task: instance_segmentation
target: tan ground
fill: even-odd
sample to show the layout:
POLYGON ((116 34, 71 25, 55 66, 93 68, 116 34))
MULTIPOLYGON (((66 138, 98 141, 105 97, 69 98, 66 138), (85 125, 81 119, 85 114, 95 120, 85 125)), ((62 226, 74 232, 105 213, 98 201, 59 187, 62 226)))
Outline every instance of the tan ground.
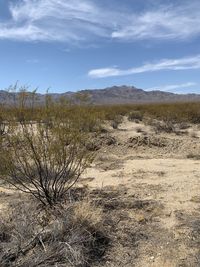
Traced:
MULTIPOLYGON (((128 196, 134 195, 137 199, 156 201, 158 207, 155 215, 155 209, 150 221, 146 222, 153 230, 143 229, 153 236, 141 242, 137 249, 137 257, 131 257, 127 263, 125 260, 119 263, 119 259, 112 265, 104 265, 108 266, 166 267, 185 266, 200 266, 199 250, 200 240, 196 241, 195 232, 197 230, 200 238, 200 162, 195 159, 190 159, 186 157, 191 154, 195 157, 200 155, 200 143, 198 138, 191 137, 190 133, 195 131, 197 136, 199 135, 198 129, 189 129, 187 133, 179 136, 175 134, 162 134, 156 135, 150 127, 143 124, 138 124, 125 120, 118 130, 112 130, 110 134, 117 139, 117 144, 111 146, 103 147, 99 153, 96 162, 86 173, 83 182, 94 188, 98 188, 102 190, 107 187, 115 188, 126 188, 128 196), (144 131, 146 136, 167 141, 165 147, 148 144, 132 146, 129 142, 131 137, 145 135, 142 133, 137 133, 139 127, 144 131)), ((128 221, 135 220, 139 215, 139 221, 144 222, 142 211, 136 211, 130 209, 128 221)), ((121 257, 126 257, 126 254, 122 252, 121 257)))
MULTIPOLYGON (((102 146, 98 152, 95 162, 86 172, 81 180, 81 184, 85 185, 100 192, 105 191, 111 204, 110 208, 106 211, 112 218, 116 218, 115 240, 106 255, 104 263, 97 266, 116 267, 185 267, 200 267, 200 162, 198 157, 200 153, 200 133, 197 126, 193 126, 181 135, 161 133, 157 135, 150 126, 146 126, 142 123, 137 124, 126 119, 117 130, 109 129, 109 133, 103 134, 102 138, 115 137, 116 144, 102 146), (113 192, 117 192, 116 196, 112 197, 113 192), (197 133, 194 138, 193 132, 197 133)), ((12 192, 0 190, 0 209, 6 209, 6 205, 12 192)))

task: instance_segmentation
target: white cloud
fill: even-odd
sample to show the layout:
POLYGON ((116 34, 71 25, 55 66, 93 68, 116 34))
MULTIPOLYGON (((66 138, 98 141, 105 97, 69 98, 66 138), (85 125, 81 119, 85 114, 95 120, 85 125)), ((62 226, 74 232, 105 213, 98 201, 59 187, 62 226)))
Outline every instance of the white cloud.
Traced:
POLYGON ((183 39, 188 39, 200 35, 200 3, 198 0, 188 1, 184 0, 177 4, 175 2, 169 6, 157 5, 155 9, 146 5, 144 9, 139 12, 134 8, 129 7, 126 11, 121 9, 119 3, 111 9, 104 1, 104 5, 99 5, 102 3, 95 0, 18 0, 9 5, 11 18, 6 21, 0 23, 0 39, 10 39, 28 41, 62 41, 70 43, 75 42, 85 41, 89 42, 97 37, 102 38, 116 40, 129 40, 133 41, 147 39, 174 39, 178 40, 183 39))
POLYGON ((109 37, 116 20, 114 17, 116 16, 115 12, 109 13, 111 11, 103 10, 92 1, 88 0, 23 0, 9 6, 10 8, 11 19, 5 23, 0 23, 0 39, 13 39, 29 41, 60 41, 75 42, 93 38, 94 36, 105 37, 109 37))
POLYGON ((164 91, 173 92, 178 90, 176 89, 181 89, 193 87, 197 85, 197 83, 193 82, 186 82, 188 83, 176 84, 170 85, 158 86, 150 88, 145 89, 148 91, 156 90, 160 91, 164 91))
POLYGON ((113 31, 112 36, 113 38, 125 40, 131 40, 158 39, 187 39, 195 36, 199 36, 200 32, 200 2, 195 0, 189 4, 182 0, 182 6, 179 2, 179 5, 175 5, 157 7, 156 10, 147 10, 144 12, 137 15, 135 14, 131 15, 129 21, 128 25, 120 26, 118 30, 113 31))
POLYGON ((164 59, 157 62, 149 63, 143 65, 139 67, 136 67, 125 70, 117 68, 103 68, 90 70, 88 73, 88 76, 94 78, 100 78, 116 76, 123 76, 127 75, 143 73, 148 72, 153 72, 163 70, 183 70, 196 69, 200 69, 200 55, 195 55, 197 56, 188 57, 177 59, 164 59))

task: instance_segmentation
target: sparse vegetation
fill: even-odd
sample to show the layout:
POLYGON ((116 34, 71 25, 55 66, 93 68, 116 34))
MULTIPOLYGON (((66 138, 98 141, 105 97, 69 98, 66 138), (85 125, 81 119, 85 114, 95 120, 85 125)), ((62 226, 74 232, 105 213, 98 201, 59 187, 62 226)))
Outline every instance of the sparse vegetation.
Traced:
POLYGON ((173 122, 169 121, 162 121, 154 120, 151 124, 153 127, 156 133, 162 133, 160 132, 171 133, 175 133, 176 131, 175 124, 174 126, 173 122))
POLYGON ((87 133, 90 129, 86 128, 82 129, 82 125, 77 124, 77 121, 70 120, 70 118, 64 119, 58 114, 59 110, 51 109, 47 101, 41 119, 36 122, 29 121, 25 118, 24 101, 21 102, 17 110, 18 112, 17 121, 14 117, 11 125, 10 122, 10 133, 4 136, 4 145, 0 154, 1 164, 0 168, 2 177, 5 181, 21 191, 31 194, 38 199, 45 205, 53 206, 64 199, 68 190, 73 187, 80 175, 90 162, 92 158, 85 145, 87 138, 87 133))
MULTIPOLYGON (((140 165, 141 171, 136 174, 130 170, 125 176, 124 169, 126 159, 149 159, 153 165, 152 150, 159 157, 181 150, 184 138, 190 138, 190 153, 184 153, 189 160, 199 160, 198 151, 194 153, 194 148, 198 140, 198 126, 192 128, 194 124, 200 123, 199 103, 158 104, 101 106, 91 106, 89 96, 77 95, 78 100, 69 102, 65 99, 61 99, 54 103, 47 93, 46 101, 43 106, 36 104, 35 93, 27 93, 24 87, 11 106, 1 105, 0 112, 0 177, 6 187, 17 189, 28 194, 22 194, 22 201, 18 200, 7 208, 7 212, 0 218, 0 266, 5 267, 67 266, 78 267, 90 267, 101 262, 101 266, 111 266, 110 255, 114 267, 120 262, 119 266, 126 266, 122 259, 125 255, 132 263, 137 257, 136 249, 143 240, 152 247, 152 233, 158 238, 158 229, 151 229, 157 226, 155 218, 165 210, 155 201, 138 199, 141 195, 146 199, 159 192, 160 196, 167 189, 154 184, 148 185, 144 182, 149 173, 154 173, 155 178, 162 182, 168 177, 168 172, 162 169, 151 172, 151 165, 147 173, 140 165), (95 151, 99 151, 99 161, 94 162, 101 176, 107 169, 115 184, 119 177, 121 193, 107 187, 108 192, 104 191, 102 182, 102 189, 89 191, 84 188, 84 183, 75 188, 76 183, 83 172, 93 160, 95 151), (127 184, 134 183, 134 189, 131 193, 122 186, 122 176, 127 184), (190 134, 179 137, 169 133, 180 134, 190 127, 190 134), (129 136, 123 127, 128 124, 130 129, 129 136), (125 136, 126 140, 119 139, 117 134, 125 136), (130 120, 141 124, 137 128, 130 120), (143 181, 138 189, 136 185, 139 180, 143 181), (122 130, 115 131, 122 122, 122 130), (194 135, 191 129, 196 129, 194 135), (150 151, 146 157, 145 151, 150 151), (112 171, 121 169, 118 173, 112 171), (135 154, 128 154, 132 150, 135 154), (156 137, 155 132, 160 134, 156 137), (109 153, 110 148, 113 154, 109 153)), ((89 179, 95 179, 93 172, 89 179)), ((168 161, 171 167, 174 162, 168 161)), ((165 232, 166 238, 169 232, 165 232)))
POLYGON ((189 153, 187 156, 188 159, 191 159, 200 160, 200 155, 198 154, 189 153))
POLYGON ((142 121, 143 117, 143 115, 141 111, 135 110, 137 111, 131 111, 128 115, 128 120, 131 121, 136 121, 134 120, 138 121, 142 121))
POLYGON ((124 118, 120 115, 116 115, 111 122, 111 127, 112 125, 113 129, 118 129, 118 126, 122 123, 123 119, 124 118))
POLYGON ((107 235, 107 231, 104 225, 103 213, 100 207, 94 207, 94 204, 86 200, 81 200, 53 210, 44 209, 33 201, 29 200, 28 202, 15 204, 14 209, 12 209, 6 217, 0 221, 0 267, 20 267, 25 266, 34 267, 41 266, 45 267, 50 266, 88 266, 102 257, 109 242, 107 235))

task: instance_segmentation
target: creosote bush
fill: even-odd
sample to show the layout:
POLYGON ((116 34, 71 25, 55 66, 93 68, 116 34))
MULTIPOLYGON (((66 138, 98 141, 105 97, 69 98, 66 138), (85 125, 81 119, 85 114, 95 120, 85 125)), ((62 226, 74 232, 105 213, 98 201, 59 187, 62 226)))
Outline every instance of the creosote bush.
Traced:
POLYGON ((5 180, 16 188, 24 192, 32 194, 44 204, 48 204, 51 206, 61 201, 65 196, 67 192, 75 183, 78 179, 80 175, 87 166, 91 159, 90 155, 86 149, 83 143, 84 136, 78 133, 67 125, 63 123, 54 122, 51 127, 47 126, 43 123, 36 123, 38 124, 20 122, 22 123, 13 125, 12 126, 12 134, 8 135, 6 139, 7 145, 3 147, 1 155, 1 172, 5 180))
POLYGON ((81 174, 92 160, 93 156, 87 149, 85 145, 87 141, 89 129, 82 129, 78 119, 83 114, 77 114, 73 116, 68 116, 64 117, 60 106, 53 103, 47 98, 45 106, 38 112, 36 122, 27 118, 26 107, 26 95, 23 90, 14 114, 9 121, 9 132, 4 137, 2 141, 3 144, 0 155, 0 170, 1 176, 5 181, 23 192, 28 193, 39 199, 42 204, 52 206, 64 200, 67 193, 74 185, 79 178, 81 174))
POLYGON ((101 131, 102 123, 106 120, 113 121, 113 127, 117 128, 122 121, 122 116, 128 116, 129 120, 139 121, 145 118, 151 118, 156 119, 157 125, 155 125, 156 131, 175 132, 174 125, 181 122, 187 123, 192 122, 198 123, 199 117, 200 103, 147 104, 129 105, 97 106, 90 105, 90 96, 82 94, 77 95, 74 102, 63 98, 54 102, 47 93, 45 103, 38 104, 36 92, 29 93, 24 86, 18 94, 13 94, 13 98, 12 105, 0 105, 0 143, 1 147, 0 156, 0 173, 1 177, 16 188, 22 191, 33 195, 45 205, 52 206, 64 200, 66 194, 73 186, 79 178, 81 174, 92 160, 94 154, 90 152, 97 150, 98 146, 88 149, 88 144, 92 144, 91 133, 97 134, 101 131))

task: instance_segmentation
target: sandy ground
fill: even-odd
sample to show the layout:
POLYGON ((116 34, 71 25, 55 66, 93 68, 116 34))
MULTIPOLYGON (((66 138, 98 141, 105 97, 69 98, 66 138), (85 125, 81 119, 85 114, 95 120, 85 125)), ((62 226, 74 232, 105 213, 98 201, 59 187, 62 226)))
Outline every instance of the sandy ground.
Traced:
MULTIPOLYGON (((138 124, 125 119, 117 130, 109 129, 108 133, 103 134, 102 138, 112 138, 116 142, 101 147, 97 152, 96 160, 83 176, 80 183, 91 189, 108 192, 106 196, 111 202, 111 207, 106 212, 112 217, 120 220, 116 223, 115 240, 105 257, 105 262, 97 266, 116 267, 120 266, 127 267, 135 266, 140 267, 200 267, 200 164, 199 160, 200 150, 200 133, 197 126, 193 126, 187 130, 189 132, 178 135, 162 133, 158 134, 150 127, 142 123, 138 124), (112 196, 113 192, 118 192, 114 199, 112 196)), ((10 199, 11 191, 0 189, 0 210, 6 210, 6 206, 10 199)))
MULTIPOLYGON (((156 201, 158 207, 155 215, 155 209, 152 221, 145 224, 149 225, 144 229, 150 236, 147 240, 141 241, 137 248, 137 256, 130 257, 128 261, 116 262, 107 266, 167 267, 184 266, 200 266, 199 247, 200 241, 200 163, 196 158, 200 153, 199 138, 191 137, 190 132, 196 131, 197 136, 200 134, 197 128, 188 130, 188 133, 178 136, 175 134, 155 134, 151 128, 142 124, 138 124, 125 120, 118 130, 112 130, 109 134, 116 139, 116 144, 107 147, 103 147, 99 153, 96 161, 91 168, 87 170, 82 182, 90 187, 102 190, 107 187, 115 189, 120 188, 126 188, 126 196, 134 195, 137 199, 156 201), (132 145, 130 139, 139 136, 147 136, 147 139, 156 138, 158 145, 149 143, 132 145), (159 140, 165 141, 165 147, 159 145, 159 140), (138 128, 142 129, 142 133, 138 133, 138 128), (151 228, 150 232, 147 227, 151 228), (197 231, 198 235, 194 236, 197 231)), ((137 213, 134 209, 129 211, 129 223, 139 216, 141 216, 141 210, 137 213)), ((126 254, 122 253, 120 257, 126 257, 126 254)), ((140 221, 144 223, 145 218, 140 221)))

